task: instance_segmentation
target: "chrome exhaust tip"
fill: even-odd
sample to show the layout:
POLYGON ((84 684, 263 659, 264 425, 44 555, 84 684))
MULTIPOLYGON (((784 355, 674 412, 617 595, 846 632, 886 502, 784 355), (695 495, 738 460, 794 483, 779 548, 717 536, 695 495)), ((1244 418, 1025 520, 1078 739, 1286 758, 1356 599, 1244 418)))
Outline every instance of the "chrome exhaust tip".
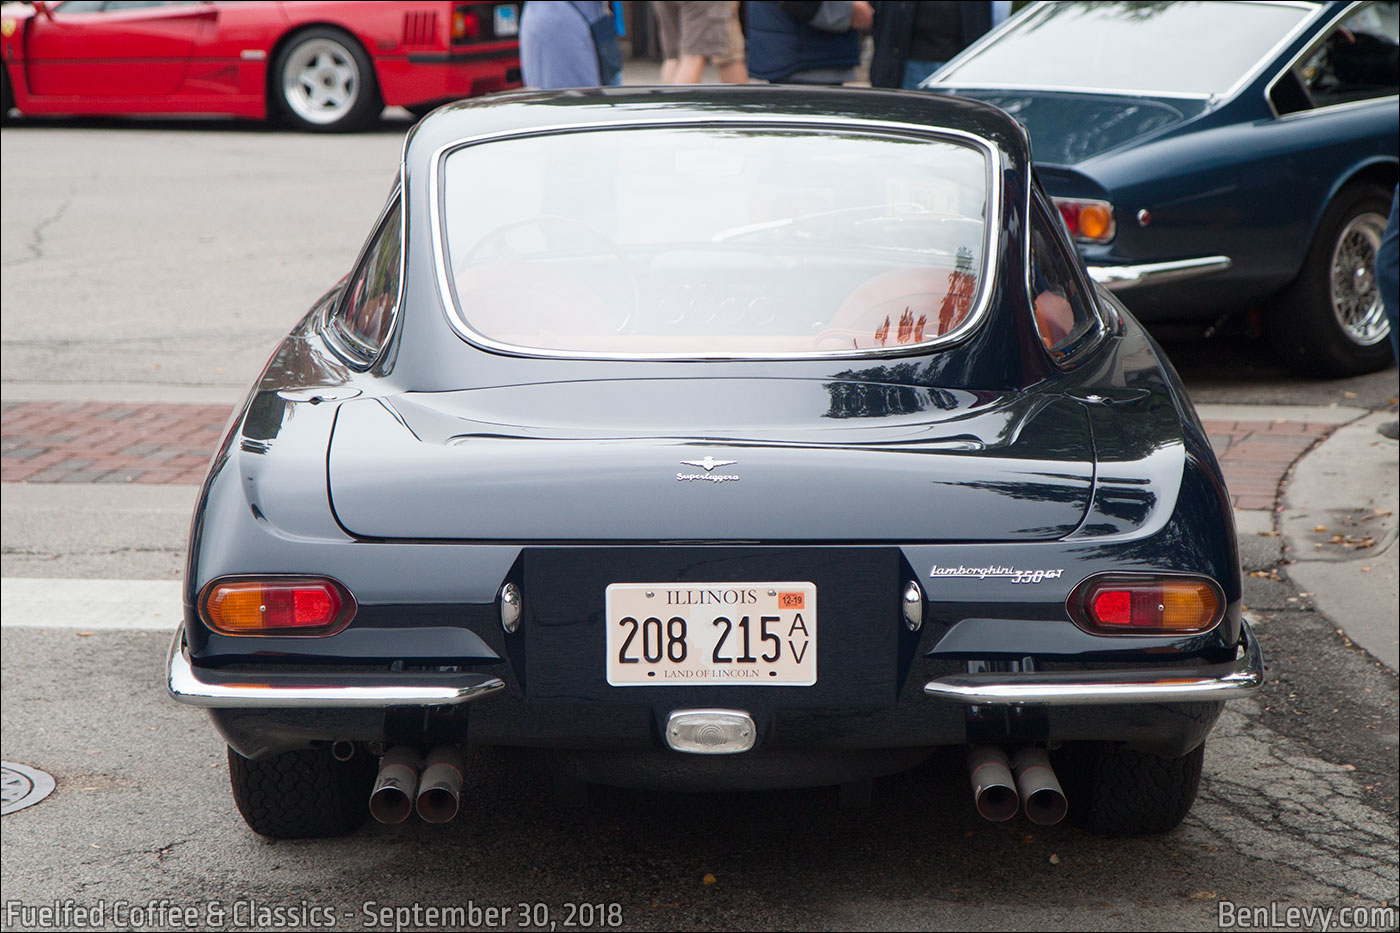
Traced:
POLYGON ((1020 805, 1015 782, 1010 769, 1005 751, 997 746, 975 746, 968 755, 968 769, 976 807, 979 814, 989 821, 1002 822, 1012 818, 1018 811, 1020 805))
POLYGON ((408 746, 397 746, 386 751, 381 760, 378 775, 369 799, 370 814, 380 823, 394 824, 403 822, 412 813, 421 758, 416 750, 408 746))
POLYGON ((1011 760, 1019 794, 1024 806, 1026 816, 1033 824, 1045 826, 1057 824, 1066 816, 1068 807, 1067 799, 1050 763, 1047 752, 1043 749, 1028 746, 1017 750, 1011 760))
POLYGON ((451 821, 459 812, 465 760, 459 749, 453 746, 443 745, 435 748, 428 754, 419 784, 415 807, 420 817, 427 823, 439 824, 451 821))

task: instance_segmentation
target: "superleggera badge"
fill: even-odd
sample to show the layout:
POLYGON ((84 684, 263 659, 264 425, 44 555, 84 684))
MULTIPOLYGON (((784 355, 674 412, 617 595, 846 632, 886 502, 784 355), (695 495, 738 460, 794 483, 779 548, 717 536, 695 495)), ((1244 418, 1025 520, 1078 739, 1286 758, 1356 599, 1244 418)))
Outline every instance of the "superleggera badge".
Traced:
POLYGON ((676 473, 676 479, 681 482, 700 481, 707 482, 718 485, 727 482, 737 482, 741 477, 735 474, 713 473, 716 467, 729 465, 739 462, 735 460, 718 460, 708 455, 700 460, 680 461, 684 465, 699 467, 703 469, 705 473, 676 473))
POLYGON ((976 566, 941 566, 934 564, 930 571, 930 577, 967 577, 979 579, 996 578, 1009 578, 1011 583, 1024 584, 1032 584, 1059 578, 1063 575, 1063 568, 1049 569, 1025 569, 1000 565, 976 566))

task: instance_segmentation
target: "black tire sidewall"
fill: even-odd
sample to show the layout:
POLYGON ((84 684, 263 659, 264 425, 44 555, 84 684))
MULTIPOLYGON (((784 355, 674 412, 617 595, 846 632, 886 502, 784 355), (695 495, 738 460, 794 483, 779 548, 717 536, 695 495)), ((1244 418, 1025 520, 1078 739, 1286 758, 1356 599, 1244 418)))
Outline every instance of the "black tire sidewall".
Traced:
POLYGON ((269 79, 268 93, 278 115, 295 126, 306 131, 332 133, 360 129, 370 124, 383 109, 373 64, 361 45, 352 35, 338 28, 321 26, 304 29, 289 37, 278 52, 269 79), (356 101, 344 117, 332 123, 324 124, 313 123, 298 115, 287 100, 284 88, 284 69, 291 56, 302 45, 313 40, 325 40, 337 43, 353 58, 360 73, 359 92, 356 101))
POLYGON ((1388 339, 1382 339, 1369 347, 1360 346, 1349 336, 1333 311, 1331 291, 1331 263, 1339 236, 1352 219, 1363 213, 1375 213, 1386 218, 1390 205, 1390 193, 1380 186, 1367 183, 1354 183, 1341 190, 1331 201, 1321 219, 1299 275, 1283 294, 1270 313, 1268 332, 1276 351, 1294 368, 1308 375, 1340 377, 1374 371, 1390 365, 1392 355, 1388 339))

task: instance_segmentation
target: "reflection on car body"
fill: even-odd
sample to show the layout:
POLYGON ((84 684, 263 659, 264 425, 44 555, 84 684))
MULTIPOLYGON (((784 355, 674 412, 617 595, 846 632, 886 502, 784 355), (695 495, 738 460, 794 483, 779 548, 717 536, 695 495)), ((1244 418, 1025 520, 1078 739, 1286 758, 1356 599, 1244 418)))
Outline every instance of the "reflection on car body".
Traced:
POLYGON ((462 796, 462 747, 485 744, 531 750, 564 780, 696 790, 859 784, 915 764, 940 747, 969 747, 976 804, 988 817, 1056 821, 1072 803, 1086 824, 1104 832, 1153 832, 1177 825, 1195 797, 1205 739, 1225 700, 1259 686, 1263 661, 1244 619, 1231 509, 1214 455, 1172 370, 1111 294, 1094 289, 1030 167, 1028 142, 1016 122, 989 105, 931 95, 831 90, 695 88, 516 94, 441 108, 408 135, 399 180, 352 273, 312 309, 272 358, 212 463, 192 528, 184 624, 171 645, 168 689, 178 701, 208 708, 228 746, 234 796, 251 827, 272 837, 346 833, 372 812, 382 820, 451 818, 462 796))

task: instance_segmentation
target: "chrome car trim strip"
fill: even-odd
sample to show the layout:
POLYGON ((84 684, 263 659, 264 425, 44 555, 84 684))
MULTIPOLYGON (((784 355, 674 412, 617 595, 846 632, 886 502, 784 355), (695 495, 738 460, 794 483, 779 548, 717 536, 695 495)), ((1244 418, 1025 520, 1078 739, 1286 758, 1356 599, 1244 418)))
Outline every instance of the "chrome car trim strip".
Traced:
POLYGON ((407 260, 407 198, 405 194, 403 166, 401 161, 398 179, 355 260, 344 282, 348 286, 361 266, 370 249, 384 229, 384 221, 397 205, 399 209, 400 258, 396 300, 390 311, 390 324, 379 347, 370 347, 342 332, 331 324, 331 320, 349 298, 345 290, 322 312, 318 324, 318 330, 327 343, 346 364, 356 371, 368 371, 382 358, 393 338, 404 300, 407 260))
POLYGON ((936 678, 925 685, 926 695, 967 705, 1008 706, 1027 704, 1066 705, 1109 705, 1139 703, 1221 701, 1243 696, 1261 687, 1263 680, 1263 653, 1247 622, 1242 622, 1243 653, 1235 661, 1204 668, 1112 671, 956 674, 936 678))
POLYGON ((739 114, 732 113, 713 117, 649 117, 628 121, 585 122, 544 126, 464 137, 440 147, 430 158, 429 206, 433 253, 443 311, 450 326, 466 341, 481 348, 518 357, 589 360, 688 361, 787 360, 885 358, 925 353, 961 341, 979 325, 988 312, 998 270, 998 247, 1002 217, 1003 169, 1001 154, 992 142, 967 131, 900 122, 850 118, 832 119, 810 116, 739 114), (523 347, 486 338, 468 325, 458 303, 448 266, 443 208, 442 167, 446 156, 459 149, 486 142, 579 132, 680 128, 721 128, 731 126, 838 131, 862 130, 877 135, 899 135, 954 141, 971 146, 983 154, 987 176, 986 222, 983 242, 984 262, 977 299, 961 326, 936 338, 908 346, 802 353, 729 353, 673 355, 646 353, 603 353, 523 347))
MULTIPOLYGON (((385 679, 404 680, 394 684, 334 684, 335 674, 303 676, 323 678, 321 682, 258 682, 260 675, 250 674, 236 682, 216 682, 202 677, 190 659, 182 630, 174 635, 169 653, 167 689, 172 699, 187 705, 220 708, 382 708, 394 706, 420 706, 453 705, 472 701, 504 689, 505 685, 499 678, 478 674, 452 675, 452 682, 439 684, 413 683, 413 673, 385 675, 385 679)), ((224 681, 243 675, 225 675, 224 681)))
POLYGON ((1232 260, 1225 256, 1212 256, 1192 259, 1133 265, 1087 266, 1088 273, 1095 282, 1114 291, 1125 291, 1142 285, 1183 280, 1214 272, 1224 271, 1232 266, 1232 260))
POLYGON ((1334 28, 1349 19, 1366 4, 1357 1, 1342 9, 1333 18, 1320 28, 1314 41, 1307 45, 1270 79, 1263 91, 1265 102, 1276 119, 1323 112, 1333 112, 1338 108, 1347 108, 1362 104, 1371 104, 1398 96, 1391 95, 1337 103, 1320 107, 1314 106, 1306 110, 1296 111, 1280 115, 1272 99, 1273 90, 1282 77, 1308 58, 1322 46, 1334 28))

